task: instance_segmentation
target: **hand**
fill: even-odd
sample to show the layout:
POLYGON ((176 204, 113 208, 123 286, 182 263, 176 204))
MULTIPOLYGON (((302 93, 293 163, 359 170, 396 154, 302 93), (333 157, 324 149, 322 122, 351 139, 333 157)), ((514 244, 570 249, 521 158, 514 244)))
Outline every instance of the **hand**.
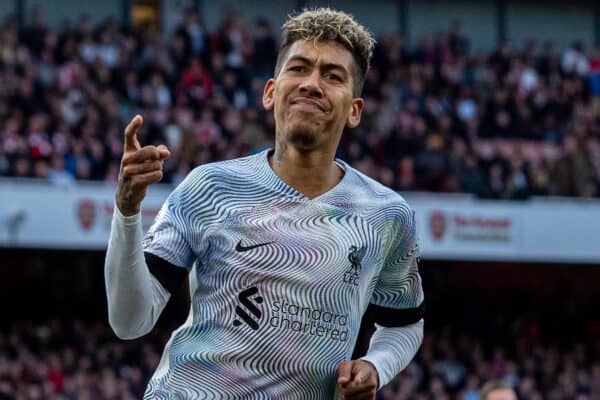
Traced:
POLYGON ((362 360, 351 360, 340 363, 338 371, 338 383, 342 400, 374 400, 379 383, 379 378, 378 373, 374 366, 370 362, 362 360))
POLYGON ((123 215, 128 216, 137 214, 140 210, 140 205, 146 194, 148 185, 160 181, 163 175, 162 170, 163 164, 163 160, 171 154, 167 147, 163 145, 155 146, 146 146, 142 148, 137 138, 137 133, 143 122, 141 115, 136 115, 131 121, 125 129, 124 146, 123 156, 121 161, 116 199, 117 206, 123 215))

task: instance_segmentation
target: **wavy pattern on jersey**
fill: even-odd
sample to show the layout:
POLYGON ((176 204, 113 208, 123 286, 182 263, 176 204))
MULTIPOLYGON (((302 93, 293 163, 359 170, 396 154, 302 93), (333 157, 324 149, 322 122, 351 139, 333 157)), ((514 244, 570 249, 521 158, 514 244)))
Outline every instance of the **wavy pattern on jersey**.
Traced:
POLYGON ((418 245, 414 219, 414 215, 411 210, 407 208, 401 213, 395 213, 401 217, 393 221, 394 229, 390 232, 397 232, 391 235, 387 242, 389 243, 388 256, 385 268, 381 271, 380 280, 374 298, 374 302, 379 305, 391 307, 411 308, 419 306, 423 300, 420 276, 418 272, 418 245))
POLYGON ((165 351, 164 363, 170 368, 160 368, 148 385, 145 398, 259 399, 330 399, 334 396, 338 364, 351 356, 362 315, 370 300, 382 305, 394 307, 410 307, 421 294, 418 273, 410 268, 409 235, 397 232, 410 223, 411 211, 401 197, 342 163, 346 171, 344 178, 334 189, 314 200, 310 200, 280 180, 270 169, 266 152, 255 156, 203 166, 195 169, 169 197, 148 234, 147 250, 175 264, 191 270, 192 317, 173 334, 165 351), (249 287, 256 287, 257 294, 247 299, 249 308, 237 297, 249 287), (346 341, 316 334, 334 330, 347 332, 346 341), (246 251, 235 251, 238 242, 246 247, 264 244, 246 251), (257 331, 243 321, 248 317, 259 324, 257 331), (314 319, 314 315, 329 315, 335 322, 314 319), (344 280, 346 275, 358 276, 356 283, 344 280), (311 330, 313 321, 323 327, 322 331, 311 330), (357 253, 350 259, 351 252, 364 247, 366 251, 357 253), (294 316, 300 307, 309 313, 294 316), (303 324, 300 332, 288 327, 303 324))

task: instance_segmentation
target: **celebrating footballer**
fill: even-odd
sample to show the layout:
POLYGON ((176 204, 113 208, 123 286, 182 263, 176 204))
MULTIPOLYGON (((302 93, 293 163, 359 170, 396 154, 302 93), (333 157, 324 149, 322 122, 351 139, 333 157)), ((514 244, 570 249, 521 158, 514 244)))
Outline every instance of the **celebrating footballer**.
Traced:
POLYGON ((143 120, 137 115, 125 130, 125 142, 105 270, 110 325, 121 339, 134 339, 151 331, 171 295, 180 289, 185 278, 190 280, 191 307, 186 322, 172 333, 158 366, 147 387, 144 398, 235 399, 374 399, 376 391, 408 365, 421 344, 423 333, 423 293, 417 263, 418 249, 413 211, 399 194, 371 179, 334 156, 344 129, 358 126, 365 102, 360 96, 374 46, 370 33, 346 13, 324 8, 304 11, 285 22, 274 76, 264 87, 263 106, 274 113, 276 132, 274 148, 251 156, 199 166, 169 195, 147 234, 142 232, 140 206, 148 186, 162 178, 162 162, 170 153, 165 146, 141 146, 136 137, 143 120), (352 360, 362 318, 367 312, 377 326, 365 355, 352 360))

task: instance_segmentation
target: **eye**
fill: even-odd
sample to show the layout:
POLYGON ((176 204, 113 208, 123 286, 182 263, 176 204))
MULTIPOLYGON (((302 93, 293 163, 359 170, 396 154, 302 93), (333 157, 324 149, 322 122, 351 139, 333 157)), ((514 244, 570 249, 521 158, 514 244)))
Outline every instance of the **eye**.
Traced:
POLYGON ((334 80, 335 81, 342 82, 342 78, 338 75, 333 73, 328 73, 324 76, 328 79, 334 80))
POLYGON ((289 68, 290 71, 299 72, 303 72, 305 71, 305 67, 301 65, 296 65, 289 68))

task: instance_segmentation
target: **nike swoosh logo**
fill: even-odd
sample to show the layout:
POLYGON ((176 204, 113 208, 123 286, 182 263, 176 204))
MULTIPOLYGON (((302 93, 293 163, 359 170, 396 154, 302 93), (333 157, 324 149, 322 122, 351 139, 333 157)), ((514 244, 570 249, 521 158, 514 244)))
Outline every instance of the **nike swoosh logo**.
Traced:
POLYGON ((274 241, 262 243, 254 245, 248 246, 243 246, 242 244, 242 240, 240 240, 236 246, 236 251, 240 252, 244 252, 260 247, 274 243, 274 241))

